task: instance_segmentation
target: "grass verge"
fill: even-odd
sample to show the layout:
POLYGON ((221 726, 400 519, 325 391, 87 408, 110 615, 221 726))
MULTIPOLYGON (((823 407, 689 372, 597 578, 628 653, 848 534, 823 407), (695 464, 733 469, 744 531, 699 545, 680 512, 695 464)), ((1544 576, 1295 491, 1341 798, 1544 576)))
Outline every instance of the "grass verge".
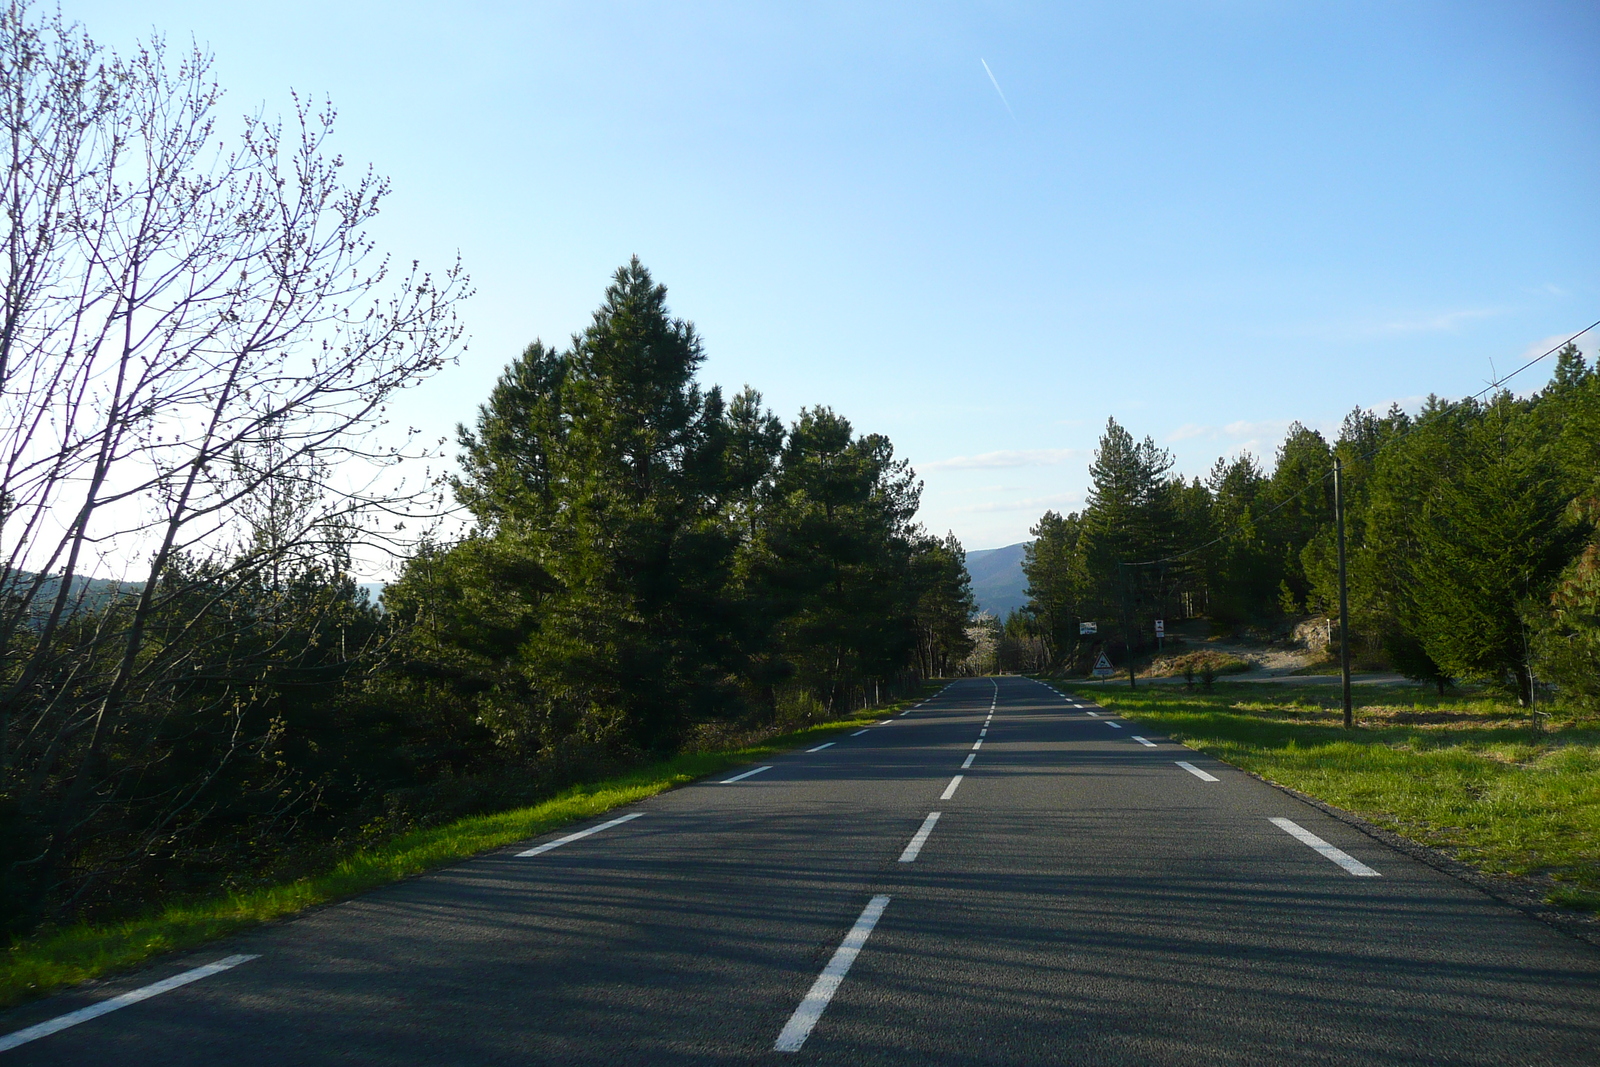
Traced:
POLYGON ((1337 688, 1218 682, 1212 691, 1063 684, 1062 688, 1160 728, 1173 738, 1227 762, 1351 812, 1388 831, 1448 852, 1484 873, 1532 880, 1552 904, 1600 913, 1600 722, 1555 716, 1545 729, 1535 728, 1524 709, 1472 694, 1439 697, 1413 686, 1360 686, 1355 690, 1357 730, 1344 730, 1337 688))
POLYGON ((254 925, 275 920, 432 870, 646 798, 728 768, 793 748, 813 739, 873 722, 902 706, 897 704, 772 737, 758 744, 677 756, 617 777, 569 788, 539 804, 492 814, 468 817, 440 826, 414 831, 352 854, 324 873, 246 892, 173 904, 150 916, 114 923, 78 924, 44 932, 11 945, 0 964, 0 1009, 85 981, 137 966, 163 953, 190 948, 254 925))

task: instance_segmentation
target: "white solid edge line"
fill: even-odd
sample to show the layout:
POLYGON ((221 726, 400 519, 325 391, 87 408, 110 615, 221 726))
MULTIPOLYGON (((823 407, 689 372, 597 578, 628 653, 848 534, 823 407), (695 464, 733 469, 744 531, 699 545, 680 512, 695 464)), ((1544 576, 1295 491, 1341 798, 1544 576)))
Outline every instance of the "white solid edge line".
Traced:
POLYGON ((936 811, 930 813, 925 819, 916 833, 900 855, 898 862, 909 863, 914 861, 931 833, 942 813, 936 811))
POLYGON ((962 765, 962 770, 970 768, 975 758, 976 753, 969 753, 962 765))
POLYGON ((578 840, 641 816, 644 812, 634 812, 565 836, 516 854, 518 858, 536 856, 571 842, 578 840))
POLYGON ((1381 877, 1381 873, 1362 863, 1318 836, 1286 818, 1275 817, 1268 820, 1276 826, 1315 850, 1353 875, 1359 877, 1381 877))
POLYGON ((1149 740, 1141 736, 1135 735, 1131 739, 1146 747, 1157 747, 1156 743, 1149 740))
POLYGON ((782 1030, 772 1049, 779 1052, 798 1052, 831 1000, 891 899, 888 895, 879 895, 872 898, 782 1030))
POLYGON ((859 736, 867 732, 865 728, 854 732, 849 736, 859 736))
POLYGON ((772 765, 765 765, 737 775, 722 781, 718 784, 732 784, 768 770, 772 769, 772 765))
POLYGON ((1108 720, 1105 724, 1112 728, 1122 729, 1123 728, 1121 724, 1114 722, 1108 720))
POLYGON ((1176 765, 1204 781, 1211 782, 1217 782, 1219 779, 1205 771, 1200 769, 1189 763, 1184 761, 1175 761, 1176 765))
POLYGON ((964 777, 963 775, 955 775, 939 799, 943 800, 947 800, 952 797, 964 777))
POLYGON ((833 746, 837 742, 828 742, 805 751, 809 754, 819 752, 828 747, 833 746))
POLYGON ((232 968, 247 961, 259 958, 259 954, 237 954, 183 972, 163 980, 9 1034, 0 1038, 0 1052, 9 1050, 76 1025, 232 968))

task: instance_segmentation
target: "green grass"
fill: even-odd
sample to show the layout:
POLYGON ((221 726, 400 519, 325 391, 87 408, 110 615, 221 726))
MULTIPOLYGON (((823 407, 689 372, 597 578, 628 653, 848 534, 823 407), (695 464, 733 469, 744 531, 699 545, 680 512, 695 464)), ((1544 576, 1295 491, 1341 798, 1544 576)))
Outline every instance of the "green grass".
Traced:
POLYGON ((1524 709, 1474 695, 1437 697, 1411 686, 1359 686, 1355 691, 1357 730, 1344 730, 1336 687, 1218 682, 1211 692, 1152 686, 1131 690, 1108 685, 1061 686, 1159 728, 1187 745, 1353 813, 1385 829, 1450 853, 1488 874, 1534 879, 1552 904, 1600 912, 1600 722, 1555 714, 1543 730, 1535 728, 1524 709))
POLYGON ((190 948, 244 929, 364 892, 589 818, 735 766, 791 748, 813 739, 878 720, 900 704, 773 737, 755 745, 678 756, 621 776, 568 789, 539 804, 500 813, 468 817, 440 826, 414 831, 352 854, 324 873, 242 893, 173 904, 147 916, 115 923, 79 924, 46 931, 12 945, 0 962, 0 1007, 6 1007, 81 982, 137 966, 163 953, 190 948))

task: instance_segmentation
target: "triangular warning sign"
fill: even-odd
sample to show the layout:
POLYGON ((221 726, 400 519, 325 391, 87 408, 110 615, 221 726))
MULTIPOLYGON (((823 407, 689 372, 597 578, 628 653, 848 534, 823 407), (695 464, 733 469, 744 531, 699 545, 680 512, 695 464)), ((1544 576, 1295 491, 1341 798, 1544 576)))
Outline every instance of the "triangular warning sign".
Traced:
POLYGON ((1114 673, 1114 669, 1106 654, 1102 651, 1099 655, 1091 673, 1096 676, 1109 676, 1114 673))

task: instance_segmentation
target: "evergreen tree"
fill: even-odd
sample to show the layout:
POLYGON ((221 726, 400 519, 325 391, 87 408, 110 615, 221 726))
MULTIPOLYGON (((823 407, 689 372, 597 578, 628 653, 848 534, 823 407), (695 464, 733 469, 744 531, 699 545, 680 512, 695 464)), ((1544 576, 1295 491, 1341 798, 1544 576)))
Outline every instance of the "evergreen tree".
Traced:
POLYGON ((790 430, 775 483, 773 505, 763 527, 761 581, 783 620, 779 642, 802 682, 820 695, 828 712, 841 707, 848 689, 865 679, 887 679, 904 665, 916 647, 915 619, 917 592, 910 582, 912 523, 922 489, 906 462, 894 459, 892 445, 880 435, 856 437, 849 422, 828 408, 805 409, 790 430))
POLYGON ((1206 483, 1212 499, 1211 517, 1218 541, 1204 552, 1209 590, 1209 613, 1214 623, 1227 629, 1270 611, 1281 583, 1280 559, 1259 529, 1255 518, 1268 484, 1253 456, 1245 452, 1231 462, 1218 458, 1206 483))
POLYGON ((1400 622, 1443 673, 1501 684, 1528 697, 1528 636, 1521 613, 1530 601, 1547 596, 1551 582, 1577 549, 1581 536, 1564 512, 1571 494, 1553 450, 1556 434, 1530 405, 1502 393, 1487 403, 1434 404, 1424 412, 1418 428, 1381 454, 1373 480, 1368 543, 1391 586, 1400 622))
POLYGON ((1277 591, 1280 609, 1292 615, 1304 610, 1312 587, 1301 555, 1319 532, 1331 528, 1333 521, 1332 450, 1322 435, 1296 422, 1292 424, 1278 450, 1271 478, 1263 493, 1265 535, 1281 573, 1277 591))
POLYGON ((1082 515, 1080 541, 1086 577, 1088 608, 1103 618, 1118 619, 1123 642, 1141 649, 1149 620, 1167 614, 1179 571, 1145 564, 1173 554, 1179 542, 1177 483, 1168 476, 1174 460, 1148 437, 1139 443, 1112 418, 1096 450, 1090 470, 1092 486, 1082 515))
POLYGON ((919 592, 915 608, 918 643, 918 667, 926 677, 948 676, 973 649, 967 629, 977 609, 965 563, 965 551, 952 531, 942 540, 929 537, 915 537, 912 542, 912 583, 919 592))
POLYGON ((1081 551, 1081 518, 1076 512, 1064 517, 1053 511, 1047 511, 1030 531, 1034 539, 1024 549, 1023 571, 1027 579, 1028 610, 1049 642, 1054 662, 1060 664, 1076 662, 1080 653, 1079 623, 1093 619, 1086 614, 1087 576, 1081 551))

